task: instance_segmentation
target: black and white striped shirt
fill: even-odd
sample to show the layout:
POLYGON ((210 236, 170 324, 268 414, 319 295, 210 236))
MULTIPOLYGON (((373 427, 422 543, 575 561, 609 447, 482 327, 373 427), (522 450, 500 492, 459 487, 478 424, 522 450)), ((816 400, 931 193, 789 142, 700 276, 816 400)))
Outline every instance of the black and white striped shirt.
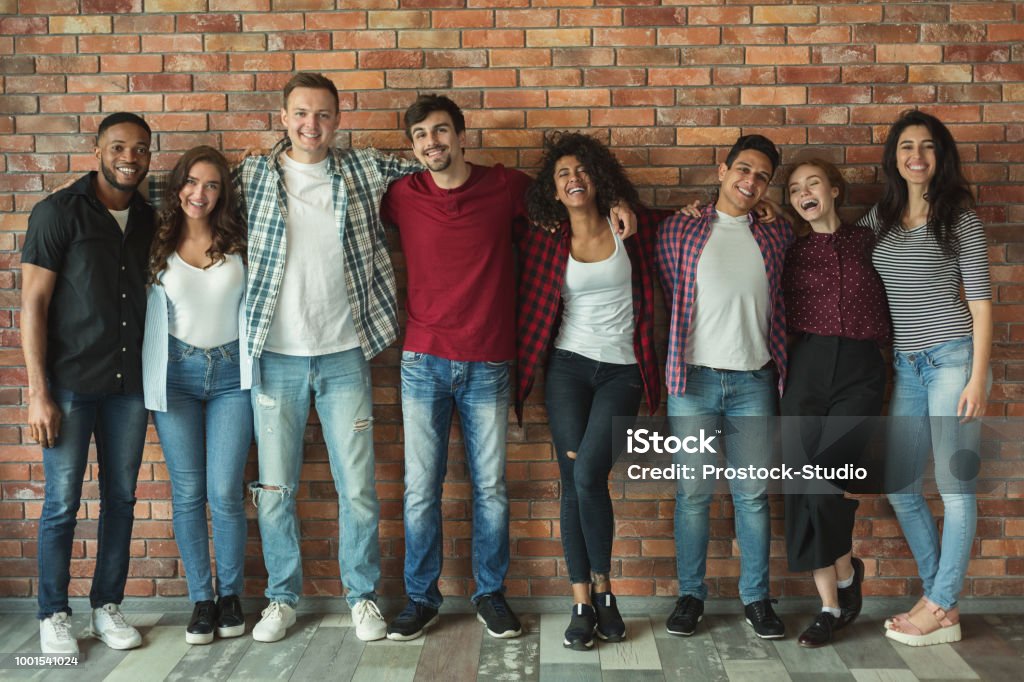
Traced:
MULTIPOLYGON (((910 230, 896 229, 878 242, 872 257, 873 264, 883 280, 892 316, 895 350, 902 352, 919 351, 972 333, 972 316, 961 292, 961 284, 967 301, 991 299, 990 276, 984 227, 974 211, 966 210, 953 228, 958 247, 958 255, 954 257, 945 255, 925 224, 910 230)), ((871 227, 877 234, 881 228, 875 206, 858 223, 871 227)))

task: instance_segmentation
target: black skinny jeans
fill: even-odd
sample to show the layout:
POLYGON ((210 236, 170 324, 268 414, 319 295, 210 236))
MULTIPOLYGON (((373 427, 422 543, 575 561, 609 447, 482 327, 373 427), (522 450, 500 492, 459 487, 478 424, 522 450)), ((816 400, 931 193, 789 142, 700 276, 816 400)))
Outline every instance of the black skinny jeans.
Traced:
POLYGON ((557 349, 552 352, 546 375, 546 401, 550 428, 559 464, 562 490, 560 512, 562 544, 572 584, 590 582, 591 573, 609 574, 614 526, 613 510, 608 488, 608 478, 613 465, 624 447, 624 434, 613 444, 612 417, 635 416, 642 397, 642 378, 637 364, 623 365, 599 362, 569 351, 557 349), (576 459, 569 459, 567 452, 576 452, 576 459))

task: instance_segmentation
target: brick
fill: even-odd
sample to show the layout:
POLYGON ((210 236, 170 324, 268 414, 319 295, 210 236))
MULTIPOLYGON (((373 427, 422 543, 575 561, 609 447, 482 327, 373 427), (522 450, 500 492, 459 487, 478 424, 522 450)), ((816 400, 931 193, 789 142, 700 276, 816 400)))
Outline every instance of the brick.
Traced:
POLYGON ((657 125, 662 126, 696 126, 701 127, 714 126, 720 124, 720 115, 718 110, 705 107, 690 107, 664 108, 657 110, 657 125))
POLYGON ((753 11, 753 24, 782 24, 786 25, 799 24, 812 24, 818 22, 818 9, 813 6, 794 6, 790 7, 772 6, 754 6, 753 11))
POLYGON ((18 57, 10 57, 0 60, 0 75, 19 74, 30 74, 35 72, 35 60, 30 56, 20 56, 18 57))
POLYGON ((746 52, 746 64, 781 64, 796 65, 809 63, 809 52, 807 47, 793 46, 795 47, 747 47, 746 52))
POLYGON ((78 38, 78 53, 137 53, 140 49, 140 40, 139 36, 107 35, 84 35, 78 38))
POLYGON ((49 20, 49 33, 54 34, 110 33, 112 29, 112 21, 110 16, 52 16, 49 20))
POLYGON ((200 33, 204 34, 211 33, 234 32, 240 31, 242 25, 240 16, 235 14, 185 14, 177 17, 176 31, 183 33, 200 33))
POLYGON ((204 49, 208 52, 225 52, 229 53, 242 52, 262 52, 266 50, 266 37, 261 34, 211 34, 204 37, 204 49))
MULTIPOLYGON (((560 19, 559 24, 564 27, 592 27, 615 26, 632 26, 636 25, 623 20, 622 10, 616 9, 563 9, 560 13, 560 19)), ((624 10, 628 14, 631 10, 624 10)))
POLYGON ((0 95, 0 114, 11 114, 36 113, 38 106, 38 102, 35 97, 29 96, 0 95))
POLYGON ((751 23, 751 10, 747 7, 689 7, 686 24, 691 25, 708 25, 725 24, 730 25, 751 23))
POLYGON ((460 36, 459 31, 446 31, 433 29, 435 30, 411 31, 400 31, 398 37, 398 47, 403 48, 451 49, 459 48, 460 36))
POLYGON ((252 55, 244 54, 229 54, 229 70, 234 71, 289 71, 293 70, 292 55, 288 54, 275 53, 271 54, 252 55))
POLYGON ((547 105, 547 98, 544 90, 526 90, 521 88, 513 91, 502 91, 484 92, 484 108, 528 108, 543 107, 547 105))
POLYGON ((684 127, 677 130, 676 144, 688 146, 719 145, 732 145, 741 134, 740 127, 715 127, 711 128, 695 127, 690 128, 684 127))
MULTIPOLYGON (((299 53, 294 55, 294 71, 312 71, 319 72, 323 71, 346 70, 356 68, 357 59, 355 52, 329 52, 325 53, 299 53)), ((274 70, 291 71, 290 60, 290 55, 284 54, 274 54, 273 57, 277 58, 276 63, 281 67, 274 70)), ((360 62, 360 67, 367 68, 378 68, 371 65, 360 62)), ((396 61, 391 66, 395 68, 400 68, 404 65, 396 61)), ((380 55, 389 53, 367 53, 380 55)), ((420 55, 419 65, 422 63, 422 55, 420 55)), ((249 66, 250 70, 257 70, 256 68, 249 66)), ((232 69, 234 69, 234 64, 232 55, 232 69)))
POLYGON ((334 0, 271 0, 271 7, 273 11, 312 10, 319 10, 334 9, 335 5, 334 0))
POLYGON ((367 13, 367 27, 373 29, 383 29, 387 28, 402 29, 425 29, 430 27, 429 13, 424 11, 402 11, 390 10, 388 11, 371 11, 367 13))
POLYGON ((938 4, 932 5, 885 5, 883 15, 885 23, 944 23, 950 21, 950 7, 938 4))
POLYGON ((483 28, 494 26, 494 13, 489 10, 438 10, 431 13, 432 27, 438 29, 483 28))
POLYGON ((901 64, 920 63, 935 63, 943 61, 941 45, 900 45, 889 44, 876 46, 876 61, 882 63, 897 63, 901 64))
POLYGON ((1014 42, 1019 43, 1024 40, 1024 25, 1018 23, 1016 24, 992 24, 987 26, 987 33, 986 37, 989 42, 1014 42))
MULTIPOLYGON (((391 88, 446 88, 451 86, 451 72, 447 70, 395 70, 387 72, 387 86, 391 88)), ((365 84, 362 88, 350 88, 354 89, 365 89, 371 87, 380 87, 370 85, 370 83, 378 82, 376 78, 360 79, 356 77, 355 82, 361 82, 365 84)), ((383 80, 383 72, 367 72, 371 74, 379 74, 383 80)))
MULTIPOLYGON (((424 67, 430 69, 486 67, 488 63, 488 52, 483 50, 429 50, 424 53, 424 67)), ((515 50, 492 50, 490 53, 492 65, 497 67, 508 66, 545 66, 550 64, 550 55, 545 51, 515 50)))
POLYGON ((12 94, 63 93, 66 89, 64 76, 51 75, 39 75, 37 76, 6 76, 5 81, 5 92, 12 94))
POLYGON ((138 112, 163 111, 163 98, 156 94, 132 94, 130 95, 101 95, 101 111, 106 112, 127 111, 138 112))
POLYGON ((191 76, 187 74, 143 74, 129 76, 129 90, 133 92, 157 92, 180 91, 188 91, 192 89, 191 76))
POLYGON ((206 113, 162 113, 160 114, 152 114, 145 118, 154 131, 162 132, 179 131, 204 131, 208 129, 206 113))
POLYGON ((707 68, 693 68, 681 67, 679 68, 652 68, 648 70, 648 84, 652 86, 674 86, 678 87, 685 86, 711 85, 711 70, 707 68))
POLYGON ((113 23, 113 33, 131 34, 136 33, 142 34, 147 33, 174 33, 174 17, 169 15, 148 14, 146 15, 129 15, 115 16, 113 23))
POLYGON ((737 108, 724 108, 721 112, 721 124, 731 126, 768 125, 783 125, 785 121, 785 110, 780 107, 767 108, 763 107, 741 107, 737 108))
POLYGON ((591 44, 591 32, 586 29, 579 29, 559 28, 557 29, 526 29, 525 34, 525 44, 529 47, 556 47, 585 46, 591 44))
POLYGON ((598 127, 627 126, 650 126, 655 124, 655 113, 653 109, 647 108, 631 108, 597 109, 591 111, 591 125, 598 127))
POLYGON ((907 103, 934 102, 936 98, 936 87, 929 85, 904 86, 875 86, 875 101, 879 103, 907 103))
POLYGON ((841 83, 841 67, 837 66, 781 66, 776 69, 776 76, 779 84, 841 83))
POLYGON ((558 14, 556 10, 532 9, 528 10, 496 10, 495 15, 494 26, 498 28, 533 28, 554 27, 558 25, 558 14))
POLYGON ((943 46, 943 62, 1009 62, 1011 54, 1009 46, 991 45, 979 45, 949 45, 943 46))
POLYGON ((484 88, 501 87, 515 87, 516 83, 516 69, 490 69, 488 70, 452 70, 452 87, 480 87, 484 88))
POLYGON ((159 13, 163 12, 170 13, 201 12, 207 10, 207 4, 206 0, 144 0, 144 10, 148 13, 159 13))
MULTIPOLYGON (((192 52, 201 52, 203 48, 203 39, 201 35, 143 35, 141 39, 141 50, 145 53, 165 53, 165 69, 170 60, 180 55, 171 53, 192 52)), ((226 56, 223 60, 226 67, 226 56)))
POLYGON ((164 70, 168 72, 183 72, 190 73, 223 71, 227 70, 227 56, 215 54, 168 54, 164 59, 164 70))
POLYGON ((46 34, 48 31, 48 22, 46 17, 0 17, 0 34, 13 35, 36 34, 46 34))
POLYGON ((204 74, 198 73, 193 78, 193 87, 195 91, 203 91, 226 92, 232 91, 239 92, 248 92, 253 90, 254 77, 250 74, 204 74))
POLYGON ((40 113, 94 112, 100 111, 100 98, 95 95, 44 95, 39 98, 40 113))
POLYGON ((713 70, 715 84, 733 85, 770 84, 775 83, 775 69, 771 67, 720 67, 713 70))
POLYGON ((81 10, 82 14, 122 14, 139 13, 143 11, 143 0, 81 0, 81 10))
POLYGON ((95 56, 41 56, 36 58, 36 73, 56 73, 61 74, 84 73, 94 73, 98 71, 100 63, 99 58, 95 56))
POLYGON ((994 3, 973 3, 965 4, 951 3, 949 10, 949 20, 955 22, 990 22, 1009 21, 1013 19, 1013 8, 1011 4, 992 2, 994 3))
MULTIPOLYGON (((578 86, 582 84, 581 72, 577 69, 521 69, 519 73, 519 87, 543 87, 547 86, 566 87, 578 86)), ((602 86, 601 82, 588 82, 587 86, 602 86)))
MULTIPOLYGON (((17 129, 19 134, 43 134, 48 133, 65 134, 79 132, 77 116, 37 116, 18 116, 17 121, 17 129)), ((16 170, 14 167, 8 170, 16 170)))
POLYGON ((861 63, 869 64, 875 62, 874 47, 867 45, 841 45, 837 46, 816 46, 811 48, 811 62, 817 64, 838 64, 845 65, 861 63))
POLYGON ((379 48, 383 49, 393 48, 398 44, 395 31, 368 31, 337 31, 332 34, 333 45, 342 46, 348 49, 370 49, 379 48))
POLYGON ((600 46, 650 46, 655 44, 656 36, 655 29, 649 28, 606 28, 593 30, 593 44, 600 46))
POLYGON ((721 43, 725 44, 752 45, 785 44, 786 29, 780 26, 727 26, 722 28, 721 43))
MULTIPOLYGON (((18 54, 63 54, 76 52, 76 38, 72 36, 48 36, 29 35, 15 37, 15 49, 18 54)), ((31 56, 12 58, 26 60, 31 64, 31 56)), ((19 71, 10 70, 5 64, 3 72, 14 73, 19 71)))
POLYGON ((663 28, 657 30, 657 45, 715 45, 731 41, 724 40, 723 31, 713 26, 700 26, 694 27, 663 28))
POLYGON ((525 32, 521 30, 467 30, 462 32, 463 47, 470 48, 524 47, 526 45, 525 32))
POLYGON ((1018 81, 1024 81, 1024 64, 979 64, 974 66, 974 81, 979 82, 1018 81))
POLYGON ((582 128, 588 126, 588 111, 584 109, 553 109, 551 110, 538 110, 528 111, 526 118, 528 128, 582 128))
POLYGON ((847 24, 870 23, 881 23, 883 14, 883 7, 878 4, 873 5, 859 5, 825 6, 820 7, 820 24, 834 23, 847 24))
MULTIPOLYGON (((23 3, 19 11, 23 14, 73 14, 78 12, 78 3, 74 0, 34 0, 31 4, 23 3)), ((0 11, 7 13, 1 4, 0 11)), ((12 7, 9 13, 14 13, 16 10, 12 7)))
POLYGON ((618 65, 627 65, 622 59, 622 52, 631 48, 617 50, 601 47, 594 48, 588 47, 577 47, 575 48, 556 48, 550 51, 553 65, 561 67, 570 66, 609 66, 616 63, 616 54, 618 54, 618 65))
POLYGON ((842 68, 843 83, 891 83, 904 82, 908 79, 906 67, 898 66, 851 66, 842 68))
POLYGON ((983 120, 987 122, 1019 122, 1024 121, 1024 107, 1018 104, 990 104, 983 107, 983 120))
POLYGON ((919 41, 919 29, 917 25, 911 24, 892 24, 880 25, 858 25, 853 27, 853 42, 874 44, 883 43, 913 43, 919 41))
POLYGON ((947 43, 983 42, 986 37, 986 26, 977 24, 923 24, 921 28, 921 40, 926 42, 947 43))
POLYGON ((971 65, 944 65, 940 66, 930 65, 910 65, 907 81, 912 83, 923 82, 949 83, 954 82, 970 82, 973 76, 971 65))
POLYGON ((741 103, 745 105, 778 105, 803 104, 807 102, 807 91, 805 87, 787 86, 778 86, 776 87, 749 87, 741 90, 741 103))
POLYGON ((816 26, 814 27, 791 27, 787 29, 788 43, 807 44, 832 44, 850 42, 850 28, 845 26, 816 26))
MULTIPOLYGON (((618 106, 642 106, 669 107, 675 102, 675 94, 673 88, 665 88, 659 89, 655 88, 633 89, 614 89, 611 93, 612 100, 611 104, 618 106)), ((593 106, 607 106, 611 103, 606 101, 593 104, 593 106)))
MULTIPOLYGON (((475 110, 466 112, 467 127, 472 129, 495 128, 501 129, 523 127, 527 115, 523 111, 508 110, 475 110)), ((524 467, 524 476, 527 474, 524 467)))
POLYGON ((103 55, 99 57, 100 72, 122 72, 127 73, 150 72, 159 72, 163 70, 162 56, 157 55, 103 55))
POLYGON ((849 123, 849 111, 848 107, 830 106, 808 106, 804 107, 787 107, 785 111, 785 122, 789 125, 825 124, 830 125, 844 125, 849 123))

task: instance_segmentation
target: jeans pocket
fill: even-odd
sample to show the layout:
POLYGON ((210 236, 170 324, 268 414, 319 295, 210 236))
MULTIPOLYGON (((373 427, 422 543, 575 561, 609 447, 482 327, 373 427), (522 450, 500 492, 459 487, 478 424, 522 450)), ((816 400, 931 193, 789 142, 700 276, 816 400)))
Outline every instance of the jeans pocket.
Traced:
POLYGON ((510 365, 510 361, 501 361, 497 362, 491 361, 485 361, 485 365, 489 368, 494 369, 500 369, 505 368, 507 369, 510 365))
POLYGON ((411 367, 422 363, 425 354, 420 352, 402 351, 401 362, 401 366, 411 367))
POLYGON ((927 356, 929 365, 940 369, 965 367, 970 368, 973 356, 973 347, 971 343, 958 343, 949 348, 941 348, 935 352, 927 356))

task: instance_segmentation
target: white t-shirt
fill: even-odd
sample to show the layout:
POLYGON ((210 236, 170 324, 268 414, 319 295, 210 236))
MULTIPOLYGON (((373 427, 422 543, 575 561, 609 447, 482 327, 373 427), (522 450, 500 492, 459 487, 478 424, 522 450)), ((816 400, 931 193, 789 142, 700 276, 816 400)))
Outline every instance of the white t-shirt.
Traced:
POLYGON ((631 262, 619 236, 613 232, 616 248, 609 258, 596 262, 579 262, 569 255, 565 278, 562 290, 563 314, 555 347, 573 352, 596 361, 617 364, 633 364, 637 362, 633 345, 634 329, 631 262))
POLYGON ((236 254, 227 255, 225 260, 205 269, 194 267, 183 260, 175 251, 168 259, 167 267, 160 277, 168 300, 168 334, 190 345, 205 349, 221 346, 237 340, 239 332, 238 312, 245 285, 244 267, 240 256, 236 254))
POLYGON ((315 164, 299 163, 283 152, 281 160, 287 196, 286 237, 286 257, 283 278, 265 346, 268 351, 295 356, 316 356, 348 350, 360 346, 347 296, 342 241, 335 216, 332 183, 327 171, 327 159, 315 164))
POLYGON ((121 210, 108 209, 108 210, 117 223, 123 234, 126 230, 130 212, 130 208, 121 210))
POLYGON ((747 371, 760 369, 772 359, 768 347, 770 315, 770 294, 763 256, 750 229, 748 216, 733 217, 718 212, 711 226, 711 232, 697 265, 695 296, 685 353, 685 363, 715 368, 747 371))

